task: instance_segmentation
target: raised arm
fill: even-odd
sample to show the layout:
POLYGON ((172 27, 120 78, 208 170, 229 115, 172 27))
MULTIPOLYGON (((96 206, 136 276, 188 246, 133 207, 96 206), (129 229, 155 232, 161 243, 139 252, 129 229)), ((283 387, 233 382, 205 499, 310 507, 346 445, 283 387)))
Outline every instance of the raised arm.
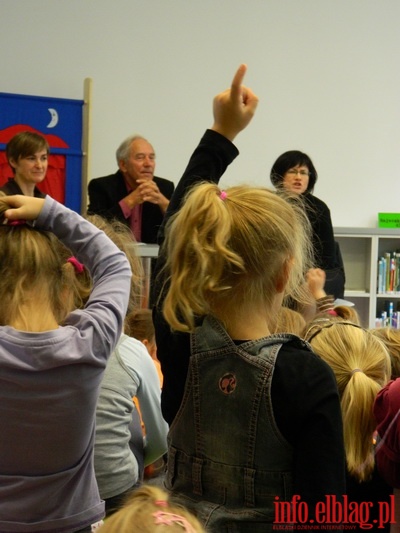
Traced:
POLYGON ((238 149, 231 143, 240 131, 246 128, 254 115, 259 100, 252 90, 242 85, 243 79, 248 67, 242 63, 235 74, 230 88, 218 94, 213 101, 213 111, 214 121, 212 127, 206 131, 199 144, 193 153, 172 197, 159 235, 159 243, 163 242, 164 236, 163 229, 167 221, 179 208, 186 193, 192 186, 201 181, 209 181, 217 183, 229 164, 238 156, 238 149))
POLYGON ((33 221, 37 228, 54 233, 88 269, 93 280, 93 287, 84 311, 71 312, 64 324, 75 325, 80 329, 83 321, 90 331, 86 338, 93 337, 93 354, 97 359, 108 357, 114 348, 120 336, 122 330, 129 298, 131 274, 130 266, 124 253, 101 231, 77 213, 67 208, 50 197, 43 199, 19 195, 0 198, 10 207, 3 214, 10 221, 33 221))
MULTIPOLYGON (((238 149, 231 143, 237 134, 247 126, 253 117, 258 103, 258 99, 251 90, 243 86, 242 82, 247 69, 246 65, 241 65, 235 74, 230 88, 214 97, 213 106, 214 121, 212 127, 206 131, 199 144, 193 153, 172 197, 162 226, 159 233, 159 243, 164 242, 164 230, 166 222, 180 207, 186 192, 195 184, 202 181, 207 181, 217 183, 229 164, 233 161, 238 154, 238 149)), ((162 313, 163 298, 168 285, 164 283, 166 273, 162 270, 166 256, 161 253, 157 261, 156 268, 153 272, 152 291, 152 301, 157 302, 152 315, 155 325, 158 357, 161 362, 164 378, 162 397, 162 403, 163 415, 168 422, 172 422, 179 407, 183 394, 190 354, 189 335, 185 334, 173 334, 162 313)))

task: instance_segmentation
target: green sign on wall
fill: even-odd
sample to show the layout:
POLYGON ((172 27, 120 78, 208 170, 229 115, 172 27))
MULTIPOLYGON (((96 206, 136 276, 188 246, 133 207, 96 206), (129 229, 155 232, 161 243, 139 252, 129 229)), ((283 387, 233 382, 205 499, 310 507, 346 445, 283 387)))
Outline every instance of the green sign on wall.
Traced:
POLYGON ((400 213, 378 213, 378 227, 381 228, 400 228, 400 213))

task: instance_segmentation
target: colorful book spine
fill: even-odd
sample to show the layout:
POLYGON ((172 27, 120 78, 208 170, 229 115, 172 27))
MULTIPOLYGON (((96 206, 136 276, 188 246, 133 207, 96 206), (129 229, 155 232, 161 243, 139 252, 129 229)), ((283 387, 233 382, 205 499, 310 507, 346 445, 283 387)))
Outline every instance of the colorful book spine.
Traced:
POLYGON ((390 286, 391 266, 391 259, 390 252, 387 252, 386 254, 385 252, 386 271, 385 290, 385 292, 388 292, 390 286))
POLYGON ((396 251, 391 253, 387 252, 379 258, 378 262, 377 283, 377 294, 394 293, 400 293, 400 252, 396 251))
POLYGON ((387 310, 382 310, 380 317, 375 318, 375 327, 379 328, 380 327, 390 327, 394 329, 400 329, 400 311, 394 311, 394 302, 386 302, 387 310))

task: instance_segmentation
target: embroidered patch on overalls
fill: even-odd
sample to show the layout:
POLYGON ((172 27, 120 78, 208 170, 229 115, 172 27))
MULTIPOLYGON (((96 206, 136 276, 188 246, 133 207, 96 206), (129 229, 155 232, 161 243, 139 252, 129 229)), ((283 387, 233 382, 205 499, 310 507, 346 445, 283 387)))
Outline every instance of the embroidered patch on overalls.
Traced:
POLYGON ((236 376, 232 373, 228 373, 226 374, 220 378, 219 383, 219 387, 221 391, 225 394, 229 394, 233 393, 236 387, 237 383, 236 376))

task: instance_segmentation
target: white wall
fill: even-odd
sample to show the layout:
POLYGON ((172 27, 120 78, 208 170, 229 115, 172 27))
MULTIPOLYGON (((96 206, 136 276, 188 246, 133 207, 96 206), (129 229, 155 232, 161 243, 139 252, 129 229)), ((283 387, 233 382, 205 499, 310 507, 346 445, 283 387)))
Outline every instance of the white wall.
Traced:
POLYGON ((376 226, 377 212, 400 212, 400 206, 400 67, 400 2, 395 0, 17 0, 0 0, 1 91, 82 99, 84 77, 93 78, 93 107, 91 160, 92 178, 115 171, 114 153, 119 142, 132 133, 140 133, 149 138, 157 152, 157 174, 177 182, 191 152, 205 128, 212 124, 211 101, 214 94, 227 87, 237 66, 244 61, 249 67, 246 83, 261 97, 257 114, 249 129, 239 135, 236 142, 242 154, 224 176, 223 185, 246 182, 269 186, 269 170, 276 157, 288 149, 300 149, 311 155, 320 176, 314 193, 330 205, 334 226, 376 226))

